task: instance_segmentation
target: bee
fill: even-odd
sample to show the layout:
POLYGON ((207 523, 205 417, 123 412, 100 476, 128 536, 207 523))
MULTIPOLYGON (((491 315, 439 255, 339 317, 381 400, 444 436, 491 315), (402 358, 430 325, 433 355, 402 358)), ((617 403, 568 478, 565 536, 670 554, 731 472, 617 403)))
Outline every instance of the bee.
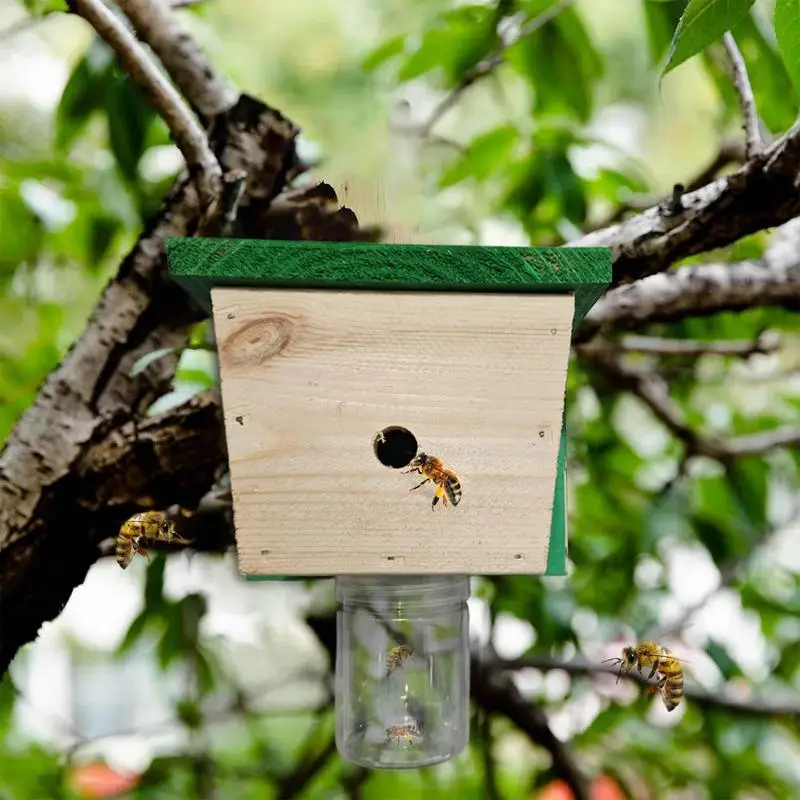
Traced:
POLYGON ((188 540, 182 538, 176 533, 175 524, 166 513, 158 511, 149 511, 134 515, 121 526, 116 541, 116 561, 122 569, 126 569, 136 554, 146 557, 149 562, 149 556, 145 545, 159 541, 189 544, 188 540))
POLYGON ((424 476, 424 480, 408 491, 412 491, 422 486, 428 482, 432 482, 437 487, 432 503, 432 511, 441 498, 444 506, 449 502, 455 507, 460 501, 462 492, 460 480, 454 471, 445 465, 441 459, 420 452, 409 464, 410 469, 404 470, 403 474, 416 473, 424 476))
POLYGON ((639 673, 644 669, 651 668, 646 680, 651 680, 658 672, 659 678, 655 686, 651 687, 648 693, 660 692, 664 704, 668 712, 678 707, 684 694, 684 673, 679 661, 667 647, 661 647, 651 641, 645 641, 635 647, 627 647, 622 650, 622 658, 605 659, 603 663, 613 662, 620 665, 617 682, 623 673, 629 673, 635 665, 639 673))
POLYGON ((391 674, 394 670, 414 655, 414 650, 412 645, 408 644, 400 644, 390 648, 387 654, 387 661, 386 665, 387 671, 387 675, 391 674))
POLYGON ((405 740, 409 745, 414 745, 421 736, 421 732, 415 722, 391 725, 385 729, 385 745, 394 742, 399 745, 401 741, 405 740))

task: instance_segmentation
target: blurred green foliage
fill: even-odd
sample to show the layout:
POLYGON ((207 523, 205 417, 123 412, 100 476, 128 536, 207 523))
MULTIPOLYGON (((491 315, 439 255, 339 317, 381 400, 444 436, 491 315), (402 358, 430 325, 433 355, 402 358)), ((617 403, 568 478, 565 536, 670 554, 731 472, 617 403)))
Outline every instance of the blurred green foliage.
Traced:
MULTIPOLYGON (((464 89, 459 103, 434 129, 454 146, 422 151, 422 177, 444 197, 455 191, 457 210, 436 216, 436 224, 473 237, 489 217, 535 244, 559 244, 604 222, 622 205, 659 194, 710 160, 707 143, 740 135, 739 102, 719 57, 719 37, 731 28, 746 60, 762 121, 775 135, 792 124, 798 113, 800 18, 795 0, 776 0, 773 26, 770 3, 747 0, 606 0, 576 3, 503 50, 503 65, 464 89), (615 144, 628 125, 643 127, 635 148, 615 144), (586 154, 602 151, 601 163, 587 166, 586 154), (611 112, 627 112, 622 123, 607 124, 611 112)), ((675 481, 683 447, 669 436, 650 436, 660 428, 648 411, 575 359, 570 368, 567 393, 570 446, 570 558, 574 567, 568 581, 506 576, 484 581, 478 594, 491 603, 492 613, 530 621, 536 637, 530 653, 566 659, 577 653, 595 654, 607 641, 648 637, 680 603, 671 559, 681 547, 716 566, 736 606, 756 621, 763 653, 759 669, 724 625, 686 636, 705 658, 696 682, 709 692, 798 698, 800 683, 800 578, 797 558, 787 564, 770 540, 800 487, 800 453, 787 451, 743 459, 726 468, 703 462, 675 481)), ((100 41, 90 37, 73 62, 57 106, 46 113, 15 101, 0 107, 0 431, 6 436, 82 327, 104 285, 179 171, 165 130, 100 41)), ((353 136, 363 136, 365 164, 377 150, 380 87, 423 87, 441 93, 461 87, 502 46, 493 4, 398 0, 368 13, 381 41, 348 21, 353 15, 338 4, 320 4, 321 12, 210 3, 192 11, 192 26, 220 62, 249 90, 257 89, 324 143, 334 170, 352 167, 353 136), (276 13, 274 49, 256 43, 252 16, 276 13)), ((333 726, 328 712, 270 716, 253 709, 200 633, 207 602, 201 592, 170 601, 163 591, 165 559, 156 557, 147 569, 143 606, 120 648, 119 658, 151 636, 160 669, 181 668, 189 678, 173 713, 193 744, 183 753, 155 758, 130 798, 204 797, 210 762, 218 798, 275 798, 328 744, 333 726), (229 702, 225 733, 196 745, 209 723, 207 700, 222 696, 229 702)), ((530 698, 555 714, 586 705, 586 722, 570 742, 586 774, 614 776, 629 797, 651 797, 744 798, 800 797, 800 731, 796 717, 774 718, 691 704, 673 728, 652 725, 643 699, 627 705, 599 701, 591 678, 574 677, 560 693, 543 680, 530 698)), ((657 363, 689 424, 724 437, 761 431, 796 419, 800 403, 794 378, 800 365, 796 315, 784 310, 752 310, 651 326, 649 334, 680 339, 752 339, 765 327, 783 331, 786 340, 773 373, 747 375, 731 356, 666 357, 657 363)), ((338 799, 364 781, 364 798, 487 797, 484 759, 477 734, 470 753, 441 769, 366 775, 332 757, 297 796, 338 799)), ((19 740, 11 721, 17 695, 8 676, 0 686, 0 799, 72 798, 65 761, 46 749, 19 740)), ((492 720, 499 793, 503 798, 526 798, 552 780, 548 756, 526 744, 509 722, 492 720)), ((155 402, 154 412, 182 401, 216 380, 204 325, 183 357, 172 394, 155 402)), ((518 31, 552 5, 554 0, 519 0, 502 6, 518 31)), ((767 238, 759 234, 706 257, 717 261, 759 257, 767 238)), ((25 3, 34 14, 51 10, 49 4, 25 3)))

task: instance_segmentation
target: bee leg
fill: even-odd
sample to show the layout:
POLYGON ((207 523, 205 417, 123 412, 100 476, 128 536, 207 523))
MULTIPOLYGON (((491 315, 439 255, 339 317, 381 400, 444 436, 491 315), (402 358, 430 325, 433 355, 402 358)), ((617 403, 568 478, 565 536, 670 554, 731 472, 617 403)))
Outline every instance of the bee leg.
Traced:
MULTIPOLYGON (((444 499, 443 491, 443 487, 439 486, 433 499, 432 504, 432 511, 435 507, 440 499, 444 499)), ((446 505, 446 498, 443 503, 446 505)))
POLYGON ((659 661, 660 660, 656 659, 653 664, 652 668, 648 676, 647 675, 647 680, 651 680, 655 674, 658 666, 659 666, 659 661))
POLYGON ((417 485, 408 490, 412 491, 419 488, 425 484, 430 481, 430 478, 427 478, 421 482, 417 485))
POLYGON ((421 469, 418 467, 414 467, 412 468, 407 470, 403 470, 402 469, 401 474, 413 474, 411 473, 421 474, 421 469))

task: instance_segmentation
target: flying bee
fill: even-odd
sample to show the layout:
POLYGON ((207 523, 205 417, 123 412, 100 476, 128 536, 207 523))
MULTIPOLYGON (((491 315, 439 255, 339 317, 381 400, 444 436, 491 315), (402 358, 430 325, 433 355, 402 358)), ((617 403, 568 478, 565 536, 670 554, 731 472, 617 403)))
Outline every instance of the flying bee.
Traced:
POLYGON ((399 745, 401 741, 405 741, 407 744, 414 745, 421 736, 421 732, 415 722, 391 725, 385 729, 385 744, 389 744, 393 742, 399 745))
POLYGON ((667 711, 671 711, 678 707, 684 694, 684 673, 679 661, 667 647, 662 647, 651 641, 645 641, 634 647, 627 647, 622 650, 622 658, 605 659, 603 663, 611 662, 619 665, 617 683, 623 673, 629 673, 635 665, 640 674, 649 667, 650 671, 646 678, 649 682, 658 672, 659 678, 656 684, 650 688, 648 693, 660 692, 662 699, 667 711))
POLYGON ((146 557, 149 562, 149 555, 146 547, 153 543, 161 541, 170 543, 189 544, 188 540, 184 539, 176 533, 175 524, 164 511, 149 511, 134 515, 121 526, 116 541, 116 561, 122 569, 126 569, 136 554, 146 557))
POLYGON ((400 644, 390 648, 387 654, 387 659, 386 666, 388 675, 414 655, 414 650, 412 645, 408 644, 400 644))
POLYGON ((437 487, 432 503, 432 511, 441 499, 445 507, 449 502, 455 507, 460 501, 462 492, 460 480, 454 471, 445 465, 441 459, 420 452, 409 464, 410 469, 404 470, 404 474, 415 473, 424 476, 424 480, 408 491, 412 491, 431 481, 437 487))

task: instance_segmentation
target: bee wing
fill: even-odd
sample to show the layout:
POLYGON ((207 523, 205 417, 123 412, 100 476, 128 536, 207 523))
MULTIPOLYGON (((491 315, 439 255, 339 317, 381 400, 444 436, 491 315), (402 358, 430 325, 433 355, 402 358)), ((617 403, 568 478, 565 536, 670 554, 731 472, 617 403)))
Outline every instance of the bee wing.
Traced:
POLYGON ((677 657, 671 653, 664 655, 661 649, 654 651, 645 651, 644 655, 653 658, 667 658, 674 661, 687 664, 691 662, 684 659, 677 657))

